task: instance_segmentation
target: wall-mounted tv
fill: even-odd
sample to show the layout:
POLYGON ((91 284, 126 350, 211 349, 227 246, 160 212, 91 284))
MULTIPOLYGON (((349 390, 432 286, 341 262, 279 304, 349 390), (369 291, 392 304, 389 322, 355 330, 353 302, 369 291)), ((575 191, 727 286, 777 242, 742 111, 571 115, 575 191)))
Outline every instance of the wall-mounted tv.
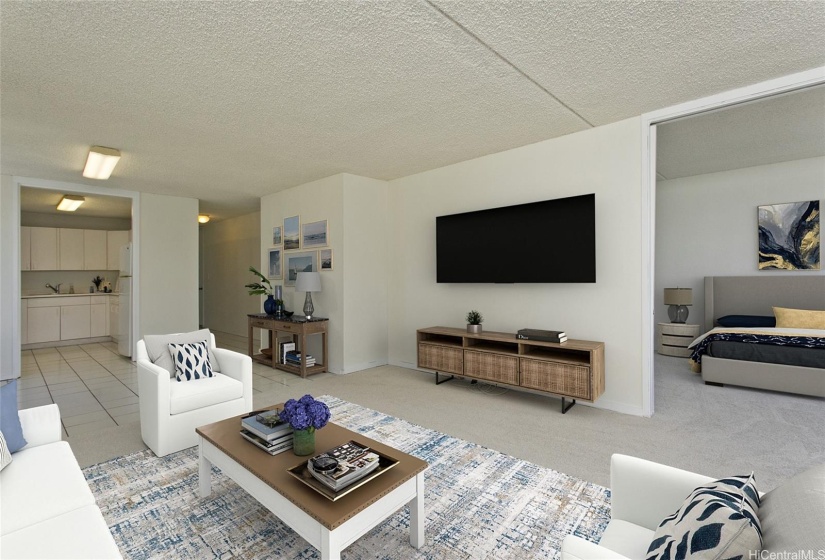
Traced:
POLYGON ((437 283, 595 283, 596 277, 595 221, 595 193, 577 196, 436 217, 437 250, 437 283))

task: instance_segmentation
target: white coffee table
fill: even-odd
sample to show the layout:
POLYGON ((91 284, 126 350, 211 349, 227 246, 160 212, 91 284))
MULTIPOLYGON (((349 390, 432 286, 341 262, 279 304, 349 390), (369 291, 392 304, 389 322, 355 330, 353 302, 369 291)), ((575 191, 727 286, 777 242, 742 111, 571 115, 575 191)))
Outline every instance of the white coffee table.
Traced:
POLYGON ((342 550, 408 503, 410 510, 410 544, 417 549, 424 545, 424 473, 428 463, 332 423, 316 432, 316 449, 320 452, 353 439, 399 461, 393 468, 334 502, 322 496, 291 476, 287 470, 308 459, 289 452, 271 456, 239 436, 240 416, 199 428, 199 482, 201 498, 211 494, 211 466, 214 465, 319 551, 323 560, 338 560, 342 550))

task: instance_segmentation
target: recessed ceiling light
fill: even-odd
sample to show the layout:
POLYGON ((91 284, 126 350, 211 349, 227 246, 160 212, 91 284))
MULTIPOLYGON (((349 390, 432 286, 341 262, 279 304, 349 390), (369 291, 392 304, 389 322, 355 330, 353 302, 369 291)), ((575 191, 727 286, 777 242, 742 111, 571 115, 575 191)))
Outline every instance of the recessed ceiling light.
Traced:
POLYGON ((120 151, 115 149, 98 146, 92 146, 89 152, 83 174, 84 177, 103 180, 108 179, 111 175, 121 156, 120 151))
POLYGON ((210 221, 210 216, 205 214, 199 214, 198 217, 198 221, 200 224, 204 224, 210 221))
POLYGON ((75 211, 85 202, 85 198, 81 196, 69 195, 64 195, 57 206, 57 210, 64 211, 75 211))

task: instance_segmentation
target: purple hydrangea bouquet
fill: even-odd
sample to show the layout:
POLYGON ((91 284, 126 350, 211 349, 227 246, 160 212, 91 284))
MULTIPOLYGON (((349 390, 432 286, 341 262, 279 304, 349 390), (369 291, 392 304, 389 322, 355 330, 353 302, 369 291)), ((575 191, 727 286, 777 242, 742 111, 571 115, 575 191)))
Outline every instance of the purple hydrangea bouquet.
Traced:
POLYGON ((293 427, 293 450, 296 455, 303 456, 312 454, 315 450, 315 439, 314 434, 315 430, 323 428, 329 421, 331 414, 327 405, 308 394, 297 400, 291 399, 286 402, 283 409, 280 413, 280 419, 293 427))

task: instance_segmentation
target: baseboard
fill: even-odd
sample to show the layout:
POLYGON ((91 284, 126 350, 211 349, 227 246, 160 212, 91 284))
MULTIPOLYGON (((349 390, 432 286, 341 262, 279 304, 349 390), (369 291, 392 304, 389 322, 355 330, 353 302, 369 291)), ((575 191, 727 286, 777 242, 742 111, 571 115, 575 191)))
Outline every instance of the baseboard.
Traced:
POLYGON ((29 350, 46 348, 57 347, 72 346, 86 344, 108 342, 113 342, 113 338, 110 336, 104 336, 102 337, 94 337, 88 338, 67 340, 38 343, 34 343, 21 345, 21 350, 29 350))
POLYGON ((348 365, 344 367, 342 371, 339 372, 342 374, 347 374, 355 372, 382 366, 388 365, 388 362, 383 360, 375 360, 369 362, 358 364, 348 365))
POLYGON ((577 407, 579 404, 586 406, 602 409, 635 416, 645 417, 644 411, 642 407, 638 407, 615 401, 612 401, 601 398, 594 403, 592 403, 577 401, 577 407))

